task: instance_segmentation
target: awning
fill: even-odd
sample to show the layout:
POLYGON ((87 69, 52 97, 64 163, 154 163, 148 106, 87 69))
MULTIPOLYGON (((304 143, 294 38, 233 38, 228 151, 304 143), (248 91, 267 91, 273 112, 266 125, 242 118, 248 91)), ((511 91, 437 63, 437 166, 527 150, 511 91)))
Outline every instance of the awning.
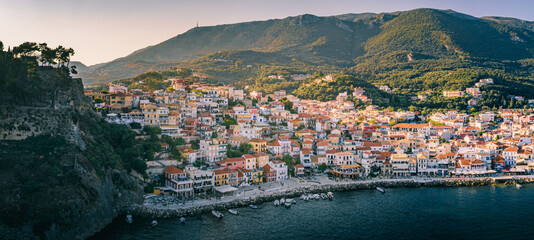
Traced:
POLYGON ((220 193, 224 193, 236 191, 238 190, 237 188, 227 185, 223 186, 215 187, 215 190, 220 193))

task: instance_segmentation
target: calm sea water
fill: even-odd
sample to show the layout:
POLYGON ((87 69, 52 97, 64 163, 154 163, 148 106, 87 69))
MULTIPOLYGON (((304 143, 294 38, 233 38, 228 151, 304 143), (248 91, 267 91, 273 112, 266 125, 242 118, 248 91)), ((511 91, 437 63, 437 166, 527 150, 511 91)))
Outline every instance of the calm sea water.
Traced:
POLYGON ((407 188, 387 189, 386 195, 374 190, 336 193, 333 201, 323 200, 301 201, 289 208, 273 206, 272 202, 260 204, 258 209, 243 208, 237 209, 240 213, 238 217, 223 211, 224 219, 217 219, 210 214, 188 217, 185 224, 180 224, 178 219, 159 220, 159 225, 153 229, 150 225, 151 219, 134 218, 134 224, 127 224, 122 216, 118 218, 101 232, 95 235, 92 239, 266 239, 534 239, 534 185, 523 185, 522 190, 511 186, 443 188, 407 188))

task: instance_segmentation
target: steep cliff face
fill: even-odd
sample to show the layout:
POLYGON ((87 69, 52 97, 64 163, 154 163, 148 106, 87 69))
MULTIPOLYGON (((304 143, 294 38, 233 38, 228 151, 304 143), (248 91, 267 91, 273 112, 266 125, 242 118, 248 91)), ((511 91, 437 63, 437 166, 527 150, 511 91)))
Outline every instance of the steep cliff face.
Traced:
POLYGON ((125 169, 116 145, 99 135, 103 128, 112 128, 93 111, 83 95, 83 87, 80 79, 73 79, 60 70, 40 67, 38 72, 42 80, 39 84, 27 87, 38 88, 38 93, 30 97, 31 101, 0 103, 0 193, 0 235, 8 239, 30 239, 38 236, 48 239, 82 239, 87 238, 107 225, 126 206, 142 201, 142 190, 138 182, 125 169))

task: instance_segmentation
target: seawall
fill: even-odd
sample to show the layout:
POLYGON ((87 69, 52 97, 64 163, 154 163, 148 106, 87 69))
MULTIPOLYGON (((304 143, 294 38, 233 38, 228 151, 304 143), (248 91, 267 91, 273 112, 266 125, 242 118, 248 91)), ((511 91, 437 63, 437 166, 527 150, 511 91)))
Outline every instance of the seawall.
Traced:
MULTIPOLYGON (((209 213, 213 210, 224 210, 232 208, 246 207, 252 204, 260 204, 266 202, 270 202, 282 198, 293 198, 301 196, 301 194, 352 191, 366 189, 374 189, 378 186, 389 188, 437 187, 459 187, 495 185, 495 179, 491 178, 485 178, 483 179, 448 179, 427 181, 423 181, 411 179, 391 181, 373 181, 351 182, 343 182, 332 184, 318 185, 314 185, 307 187, 296 187, 282 191, 273 192, 269 193, 267 192, 260 196, 256 196, 252 199, 248 198, 243 198, 225 202, 224 201, 207 204, 174 209, 159 209, 140 205, 136 205, 124 210, 135 216, 139 216, 149 218, 175 218, 209 213)), ((516 183, 523 184, 534 182, 534 177, 525 177, 512 180, 516 183)))

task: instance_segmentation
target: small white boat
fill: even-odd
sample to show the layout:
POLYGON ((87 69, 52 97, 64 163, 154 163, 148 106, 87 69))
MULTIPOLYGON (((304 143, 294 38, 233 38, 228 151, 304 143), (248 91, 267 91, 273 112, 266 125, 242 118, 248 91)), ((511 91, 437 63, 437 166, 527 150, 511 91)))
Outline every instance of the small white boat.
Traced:
POLYGON ((300 200, 305 200, 307 196, 304 194, 300 196, 300 200))
POLYGON ((151 222, 151 226, 153 227, 156 227, 158 223, 156 220, 154 220, 151 222))
POLYGON ((320 195, 319 194, 315 194, 314 193, 313 198, 316 200, 320 199, 320 195))
POLYGON ((291 207, 291 205, 292 205, 290 201, 286 201, 284 205, 286 205, 284 206, 288 208, 291 207))
POLYGON ((250 208, 252 209, 256 209, 259 208, 255 205, 252 205, 251 203, 250 208))
POLYGON ((278 200, 274 200, 274 206, 279 206, 280 205, 280 201, 278 200))
POLYGON ((232 209, 228 209, 228 212, 234 215, 239 215, 239 212, 236 210, 232 209))
POLYGON ((131 224, 133 222, 133 218, 132 215, 128 214, 126 217, 126 219, 127 223, 131 224))
POLYGON ((522 185, 516 183, 515 185, 517 189, 518 187, 518 189, 522 187, 522 185))
POLYGON ((185 218, 183 217, 180 218, 180 223, 185 224, 185 218))
POLYGON ((280 199, 280 204, 285 204, 285 199, 283 198, 280 199))
POLYGON ((326 200, 324 199, 328 199, 327 198, 326 194, 322 193, 321 193, 320 197, 321 195, 321 199, 326 200))
POLYGON ((225 216, 223 214, 217 211, 212 211, 212 214, 216 217, 220 219, 221 219, 225 216))
POLYGON ((333 200, 334 196, 332 192, 328 192, 327 194, 327 198, 331 200, 332 198, 333 200))
POLYGON ((382 187, 376 187, 376 190, 382 193, 385 193, 387 191, 382 187))

